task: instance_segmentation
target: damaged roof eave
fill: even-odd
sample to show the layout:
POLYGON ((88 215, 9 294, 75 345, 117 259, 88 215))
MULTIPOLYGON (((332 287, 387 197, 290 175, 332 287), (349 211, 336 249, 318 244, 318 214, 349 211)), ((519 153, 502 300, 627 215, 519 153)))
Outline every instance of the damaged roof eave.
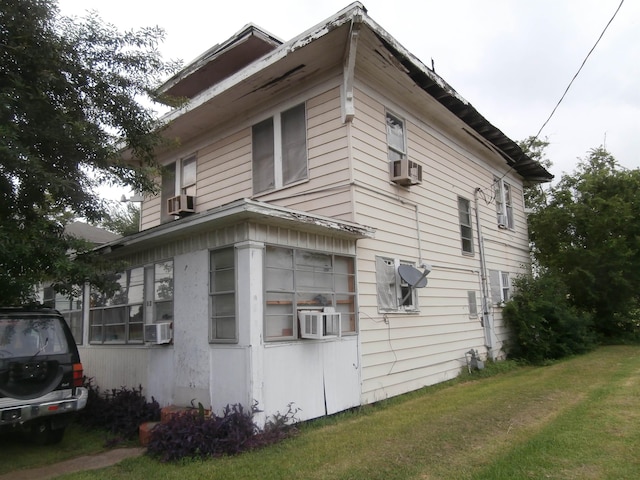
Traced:
POLYGON ((366 16, 366 10, 360 2, 355 2, 338 13, 330 20, 315 26, 280 46, 260 59, 252 63, 245 68, 198 94, 183 106, 168 113, 162 117, 161 122, 166 125, 176 120, 186 114, 198 108, 227 91, 280 61, 287 56, 345 24, 355 21, 359 21, 366 16))
POLYGON ((204 212, 194 214, 178 220, 160 225, 136 234, 118 239, 95 248, 96 251, 106 253, 124 247, 146 246, 150 243, 163 242, 172 237, 181 237, 195 232, 214 228, 219 225, 227 225, 249 220, 272 225, 279 225, 291 228, 344 238, 358 239, 374 237, 375 229, 355 223, 307 213, 273 205, 245 198, 204 212))

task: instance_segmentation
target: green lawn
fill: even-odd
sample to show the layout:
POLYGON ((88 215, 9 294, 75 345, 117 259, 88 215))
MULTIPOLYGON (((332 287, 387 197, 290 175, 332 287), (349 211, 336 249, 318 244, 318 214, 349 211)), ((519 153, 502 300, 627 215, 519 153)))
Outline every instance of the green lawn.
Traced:
POLYGON ((185 461, 178 464, 161 464, 148 457, 132 459, 104 470, 68 475, 64 479, 262 479, 468 479, 514 480, 521 479, 640 479, 640 347, 634 346, 603 347, 593 353, 544 367, 521 367, 492 377, 437 386, 377 405, 302 426, 300 435, 275 446, 235 457, 199 461, 185 461))

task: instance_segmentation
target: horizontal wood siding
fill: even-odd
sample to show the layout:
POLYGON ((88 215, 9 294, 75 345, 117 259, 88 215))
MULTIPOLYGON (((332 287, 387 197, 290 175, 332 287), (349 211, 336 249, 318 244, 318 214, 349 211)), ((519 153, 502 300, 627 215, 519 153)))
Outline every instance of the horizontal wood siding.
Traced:
MULTIPOLYGON (((456 136, 444 135, 441 124, 427 122, 410 104, 400 106, 375 93, 362 82, 356 90, 356 115, 352 131, 356 221, 376 229, 375 239, 359 240, 358 245, 359 303, 363 374, 363 402, 373 401, 451 378, 466 366, 466 352, 473 348, 486 353, 484 333, 480 316, 469 316, 468 291, 475 291, 477 311, 481 314, 482 292, 478 235, 475 213, 476 189, 482 190, 476 195, 488 268, 518 273, 528 261, 526 222, 523 212, 521 180, 509 172, 504 160, 483 152, 484 147, 463 133, 456 136), (427 287, 419 290, 419 313, 380 314, 377 307, 375 260, 377 254, 414 262, 424 261, 432 266, 427 287), (423 166, 423 184, 404 188, 389 182, 385 115, 387 108, 405 121, 408 157, 423 166), (494 175, 505 175, 513 190, 515 230, 498 229, 492 185, 494 175), (469 200, 472 208, 474 251, 471 255, 462 252, 457 200, 459 196, 469 200)), ((494 308, 495 332, 500 340, 504 340, 506 333, 499 308, 494 308)))

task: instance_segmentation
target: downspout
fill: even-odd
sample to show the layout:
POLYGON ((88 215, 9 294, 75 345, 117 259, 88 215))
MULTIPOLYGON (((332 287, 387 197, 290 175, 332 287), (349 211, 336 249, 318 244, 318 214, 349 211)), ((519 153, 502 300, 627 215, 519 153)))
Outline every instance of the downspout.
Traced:
POLYGON ((477 187, 474 193, 474 203, 478 237, 478 242, 480 261, 481 288, 482 290, 482 325, 484 329, 485 339, 485 344, 489 355, 491 359, 495 360, 496 356, 494 351, 493 330, 493 319, 490 310, 490 298, 486 263, 484 247, 484 242, 482 234, 479 210, 478 205, 478 193, 481 189, 477 187))

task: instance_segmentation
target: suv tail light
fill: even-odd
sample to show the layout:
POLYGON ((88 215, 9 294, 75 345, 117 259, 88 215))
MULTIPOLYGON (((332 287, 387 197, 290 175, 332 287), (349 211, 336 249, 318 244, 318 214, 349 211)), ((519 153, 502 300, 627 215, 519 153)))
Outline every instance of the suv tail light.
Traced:
POLYGON ((83 368, 81 363, 75 363, 77 364, 73 364, 73 387, 81 387, 83 384, 83 368))

